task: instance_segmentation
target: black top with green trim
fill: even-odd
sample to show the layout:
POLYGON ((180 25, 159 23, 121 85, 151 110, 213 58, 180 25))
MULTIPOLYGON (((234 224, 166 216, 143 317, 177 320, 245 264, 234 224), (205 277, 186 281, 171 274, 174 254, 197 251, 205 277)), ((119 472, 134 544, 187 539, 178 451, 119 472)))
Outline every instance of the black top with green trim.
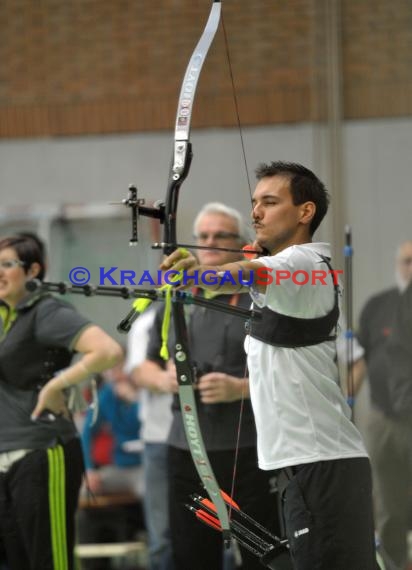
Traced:
POLYGON ((35 293, 22 300, 13 310, 3 303, 0 304, 0 452, 21 449, 31 449, 46 448, 59 442, 65 442, 76 436, 76 430, 72 421, 61 417, 52 422, 33 422, 30 416, 36 404, 39 391, 56 373, 70 365, 74 352, 73 348, 80 334, 91 323, 79 314, 71 305, 48 294, 35 293))

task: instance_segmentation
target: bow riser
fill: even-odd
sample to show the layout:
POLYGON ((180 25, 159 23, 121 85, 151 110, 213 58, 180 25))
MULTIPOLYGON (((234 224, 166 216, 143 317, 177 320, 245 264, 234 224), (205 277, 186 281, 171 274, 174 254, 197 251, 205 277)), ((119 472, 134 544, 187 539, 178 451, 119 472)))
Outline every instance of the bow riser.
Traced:
POLYGON ((181 185, 186 178, 189 171, 193 155, 192 150, 191 143, 179 141, 175 143, 167 190, 166 194, 165 207, 164 230, 163 235, 165 246, 162 251, 167 255, 171 254, 176 248, 177 239, 176 222, 176 216, 180 189, 181 185))

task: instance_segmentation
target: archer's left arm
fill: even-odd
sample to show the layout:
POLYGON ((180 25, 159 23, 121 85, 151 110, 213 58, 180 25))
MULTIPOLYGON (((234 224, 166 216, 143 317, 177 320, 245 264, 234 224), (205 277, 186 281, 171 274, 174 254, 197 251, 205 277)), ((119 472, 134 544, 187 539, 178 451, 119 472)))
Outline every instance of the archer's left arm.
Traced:
MULTIPOLYGON (((245 260, 233 262, 220 266, 199 265, 197 260, 192 254, 184 255, 177 249, 161 263, 160 269, 164 271, 172 269, 178 271, 184 271, 188 277, 198 277, 196 281, 196 285, 201 288, 206 290, 217 291, 223 294, 231 294, 239 292, 247 292, 251 285, 260 293, 265 293, 266 287, 267 268, 261 263, 257 261, 251 261, 245 260), (203 274, 205 279, 200 279, 203 274)), ((194 282, 188 278, 187 285, 180 285, 179 288, 184 289, 191 288, 194 282)))

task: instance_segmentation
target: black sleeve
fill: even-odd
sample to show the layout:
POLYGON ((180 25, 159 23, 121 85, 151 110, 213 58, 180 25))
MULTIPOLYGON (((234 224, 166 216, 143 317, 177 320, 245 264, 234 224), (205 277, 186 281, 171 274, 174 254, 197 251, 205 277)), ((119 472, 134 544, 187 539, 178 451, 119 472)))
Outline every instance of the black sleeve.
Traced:
POLYGON ((165 362, 160 356, 161 344, 162 346, 161 331, 162 326, 164 311, 164 307, 162 304, 156 311, 154 323, 150 331, 149 340, 146 356, 147 359, 155 362, 164 368, 165 362))
POLYGON ((369 347, 369 343, 368 326, 371 303, 369 300, 362 310, 359 321, 359 327, 356 335, 358 340, 360 344, 364 349, 367 354, 369 347))
POLYGON ((400 417, 412 423, 412 282, 407 290, 402 294, 394 321, 392 333, 387 346, 387 356, 389 361, 393 365, 390 367, 391 373, 390 389, 394 412, 400 417))
POLYGON ((40 301, 36 315, 36 335, 38 340, 43 344, 51 346, 55 346, 72 350, 80 334, 85 328, 91 324, 90 321, 78 313, 76 309, 69 304, 53 297, 46 297, 40 301))

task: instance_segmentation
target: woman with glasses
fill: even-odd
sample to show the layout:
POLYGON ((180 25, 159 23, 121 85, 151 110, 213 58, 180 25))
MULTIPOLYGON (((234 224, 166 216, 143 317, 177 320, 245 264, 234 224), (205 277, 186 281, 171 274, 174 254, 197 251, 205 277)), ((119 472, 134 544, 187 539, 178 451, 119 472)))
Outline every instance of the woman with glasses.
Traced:
POLYGON ((69 411, 66 404, 68 390, 91 374, 111 367, 119 361, 122 354, 120 346, 102 330, 91 323, 68 304, 44 292, 27 293, 26 284, 31 279, 43 280, 46 267, 43 243, 34 235, 21 234, 0 239, 0 517, 0 541, 4 544, 9 570, 69 570, 73 569, 74 517, 83 470, 81 446, 69 411), (81 358, 71 364, 74 353, 79 353, 81 358))

